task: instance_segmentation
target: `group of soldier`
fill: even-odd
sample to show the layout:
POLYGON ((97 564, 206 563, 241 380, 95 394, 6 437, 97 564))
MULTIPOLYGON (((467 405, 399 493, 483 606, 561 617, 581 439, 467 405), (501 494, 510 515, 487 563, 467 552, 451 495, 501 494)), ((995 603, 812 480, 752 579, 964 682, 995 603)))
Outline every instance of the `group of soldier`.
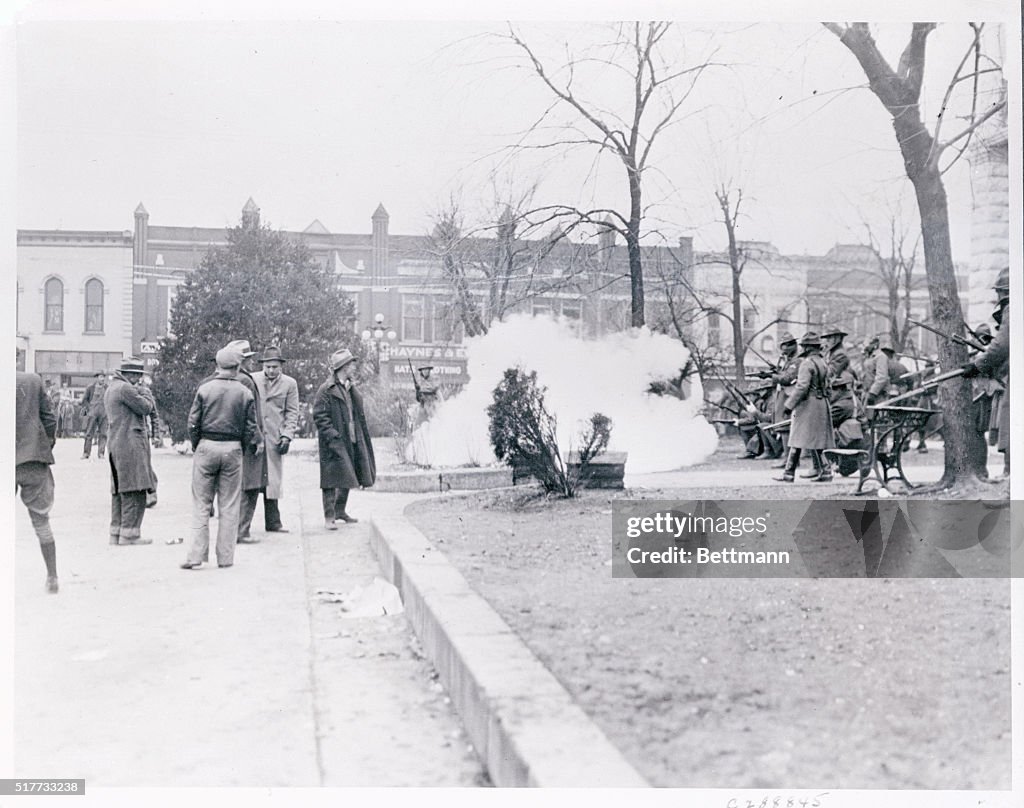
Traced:
MULTIPOLYGON (((908 370, 887 334, 871 338, 861 346, 859 361, 852 361, 843 343, 849 332, 834 326, 819 333, 808 331, 799 341, 789 332, 782 333, 779 359, 767 369, 750 374, 769 382, 746 393, 727 384, 739 407, 733 420, 744 442, 743 460, 764 457, 781 461, 774 467, 783 471, 776 481, 793 483, 802 457, 808 455, 814 468, 800 476, 818 483, 833 480, 832 462, 824 454, 829 451, 843 475, 863 468, 868 446, 867 409, 922 386, 927 389, 902 401, 901 405, 934 409, 933 385, 928 381, 939 373, 936 359, 925 357, 919 370, 908 370)), ((1009 269, 1001 271, 994 287, 998 303, 993 315, 997 330, 995 337, 987 323, 971 331, 976 355, 955 374, 973 379, 972 423, 983 438, 975 444, 980 455, 976 464, 985 477, 986 441, 1004 454, 1004 474, 1009 474, 1008 329, 1009 269)), ((941 412, 928 420, 917 432, 917 452, 928 452, 926 437, 942 430, 941 412)))

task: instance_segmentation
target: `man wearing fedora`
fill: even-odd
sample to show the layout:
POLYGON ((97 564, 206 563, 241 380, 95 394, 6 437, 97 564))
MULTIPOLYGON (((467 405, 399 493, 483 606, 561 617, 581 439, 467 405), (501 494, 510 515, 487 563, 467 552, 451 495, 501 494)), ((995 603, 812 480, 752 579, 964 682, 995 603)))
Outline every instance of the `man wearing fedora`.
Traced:
MULTIPOLYGON (((299 408, 299 396, 297 380, 283 373, 283 366, 286 360, 277 346, 271 346, 265 350, 259 360, 263 369, 253 375, 261 402, 268 480, 264 491, 264 519, 266 532, 289 532, 282 524, 278 504, 283 488, 283 457, 288 451, 297 427, 299 408)), ((245 498, 252 498, 251 506, 247 505, 249 514, 254 512, 259 491, 246 491, 245 498)))
POLYGON ((233 565, 240 505, 243 457, 255 449, 257 430, 254 395, 238 380, 238 370, 242 360, 241 352, 224 347, 216 355, 217 370, 213 378, 201 383, 193 400, 188 419, 188 432, 194 453, 192 483, 193 512, 192 525, 192 542, 186 561, 180 565, 182 569, 196 569, 208 558, 210 509, 216 494, 220 510, 216 549, 218 567, 229 567, 233 565))
POLYGON ((831 466, 823 459, 822 451, 827 448, 835 448, 835 443, 828 397, 828 367, 820 352, 821 343, 817 333, 809 332, 800 340, 801 358, 796 381, 785 403, 785 412, 792 412, 792 423, 789 442, 789 449, 783 475, 774 479, 785 482, 793 482, 802 451, 807 450, 811 457, 815 472, 814 482, 828 482, 832 480, 831 466))
POLYGON ((373 486, 376 470, 372 444, 366 422, 362 398, 352 381, 356 365, 354 356, 347 350, 339 350, 332 354, 329 361, 332 376, 317 391, 313 407, 313 418, 318 430, 321 487, 326 530, 337 530, 335 519, 350 523, 359 521, 346 513, 350 488, 373 486))
POLYGON ((146 427, 146 418, 156 410, 155 400, 147 387, 141 384, 145 372, 143 362, 134 356, 123 361, 118 371, 114 373, 105 393, 104 400, 108 424, 108 452, 112 484, 112 500, 110 534, 110 544, 129 545, 151 544, 153 540, 141 538, 141 526, 145 512, 147 492, 155 491, 156 483, 151 464, 151 449, 146 427))
POLYGON ((237 378, 250 392, 254 396, 258 434, 255 453, 247 452, 243 454, 242 465, 242 498, 238 526, 238 543, 255 543, 259 540, 250 537, 250 527, 259 493, 267 488, 268 472, 265 441, 263 434, 263 421, 262 404, 258 388, 252 375, 252 358, 255 354, 248 340, 235 340, 228 343, 224 348, 240 352, 242 361, 238 371, 237 378))
POLYGON ((105 455, 107 436, 107 421, 104 402, 104 396, 107 386, 106 371, 100 371, 95 374, 95 381, 87 386, 80 405, 80 414, 84 417, 85 429, 83 459, 90 459, 93 441, 97 441, 98 458, 103 459, 105 455))

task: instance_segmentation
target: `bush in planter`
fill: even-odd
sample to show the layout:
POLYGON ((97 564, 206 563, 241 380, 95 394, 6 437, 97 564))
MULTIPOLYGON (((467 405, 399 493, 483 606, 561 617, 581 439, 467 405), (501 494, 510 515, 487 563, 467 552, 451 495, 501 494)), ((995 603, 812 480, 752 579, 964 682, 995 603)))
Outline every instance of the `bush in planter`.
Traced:
POLYGON ((525 373, 521 368, 506 369, 502 380, 493 392, 493 403, 488 408, 490 442, 497 457, 513 466, 522 468, 538 480, 547 492, 569 497, 576 496, 580 480, 586 478, 590 461, 607 448, 613 422, 601 413, 594 413, 581 435, 578 462, 571 465, 561 456, 556 439, 557 419, 547 411, 544 400, 546 389, 537 383, 536 372, 525 373))

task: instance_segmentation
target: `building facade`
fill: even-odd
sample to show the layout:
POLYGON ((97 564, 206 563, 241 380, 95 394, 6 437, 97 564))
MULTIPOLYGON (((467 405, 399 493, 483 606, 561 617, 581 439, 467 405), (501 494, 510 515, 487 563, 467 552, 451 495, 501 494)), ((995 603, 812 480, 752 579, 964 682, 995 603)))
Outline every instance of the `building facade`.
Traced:
POLYGON ((17 235, 17 334, 18 366, 38 373, 53 385, 80 390, 90 383, 96 372, 116 367, 124 356, 132 352, 133 234, 129 231, 58 231, 20 230, 17 235))
MULTIPOLYGON (((493 318, 515 313, 561 316, 582 336, 595 337, 629 327, 631 305, 628 253, 609 230, 593 242, 576 242, 555 231, 545 238, 518 238, 512 217, 500 221, 491 238, 475 238, 445 231, 419 236, 392 234, 387 210, 380 204, 370 217, 369 233, 332 233, 317 219, 302 231, 284 231, 287 238, 304 243, 314 258, 339 276, 342 286, 357 304, 356 333, 367 333, 380 373, 399 386, 412 387, 412 368, 429 363, 441 384, 460 385, 467 381, 465 339, 493 318)), ((161 338, 167 336, 176 290, 199 265, 210 248, 227 246, 225 229, 153 224, 143 203, 135 209, 133 231, 85 232, 26 230, 18 232, 18 312, 19 362, 57 383, 83 388, 94 370, 115 366, 122 356, 133 352, 153 362, 161 338)), ((743 242, 742 337, 753 349, 744 362, 749 371, 774 358, 782 331, 797 334, 829 323, 846 327, 854 341, 888 330, 887 292, 877 270, 877 254, 862 245, 838 245, 825 256, 785 256, 768 242, 743 242)), ((728 258, 719 254, 694 252, 691 238, 681 238, 675 246, 643 247, 647 322, 671 334, 680 334, 727 372, 732 365, 732 284, 728 258)), ((927 318, 928 301, 921 268, 911 291, 913 317, 927 318)), ((261 209, 250 198, 240 212, 243 226, 259 226, 261 209)), ((914 335, 915 349, 928 354, 934 346, 926 334, 914 335)))

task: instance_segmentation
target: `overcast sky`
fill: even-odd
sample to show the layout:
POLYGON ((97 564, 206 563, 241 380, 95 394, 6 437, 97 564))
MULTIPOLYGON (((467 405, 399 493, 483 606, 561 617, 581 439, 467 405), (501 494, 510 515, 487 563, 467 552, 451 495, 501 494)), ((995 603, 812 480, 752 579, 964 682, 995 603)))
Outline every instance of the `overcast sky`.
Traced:
MULTIPOLYGON (((489 176, 497 166, 503 183, 519 188, 538 182, 536 202, 628 207, 623 169, 608 155, 595 162, 593 150, 527 153, 512 160, 506 150, 546 107, 551 98, 508 44, 491 35, 506 30, 499 20, 474 23, 446 20, 255 20, 252 4, 233 7, 250 19, 148 20, 140 9, 122 5, 123 19, 89 20, 96 6, 80 3, 29 5, 17 27, 17 226, 21 228, 131 229, 133 208, 143 201, 153 224, 219 226, 236 224, 245 200, 252 195, 273 227, 301 230, 318 218, 333 232, 367 232, 378 202, 389 209, 392 233, 424 234, 438 208, 456 196, 471 223, 491 204, 489 176), (73 14, 72 21, 45 19, 73 14)), ((700 250, 724 245, 712 190, 724 178, 745 192, 740 237, 772 241, 787 253, 822 253, 835 243, 861 241, 865 218, 877 229, 884 227, 887 207, 903 197, 905 210, 914 211, 889 120, 877 99, 863 88, 863 75, 844 47, 815 21, 783 23, 678 23, 682 59, 721 63, 702 74, 680 122, 657 140, 645 191, 651 229, 673 242, 680 235, 693 235, 700 250)), ((519 27, 555 69, 568 47, 577 50, 608 36, 607 24, 549 21, 519 27)), ((941 27, 930 40, 927 92, 931 116, 968 39, 964 22, 941 27)), ((947 174, 956 258, 969 258, 970 165, 964 160, 947 174)), ((591 71, 576 79, 580 95, 620 109, 612 76, 591 71)), ((909 26, 901 24, 880 32, 894 63, 909 26)))

